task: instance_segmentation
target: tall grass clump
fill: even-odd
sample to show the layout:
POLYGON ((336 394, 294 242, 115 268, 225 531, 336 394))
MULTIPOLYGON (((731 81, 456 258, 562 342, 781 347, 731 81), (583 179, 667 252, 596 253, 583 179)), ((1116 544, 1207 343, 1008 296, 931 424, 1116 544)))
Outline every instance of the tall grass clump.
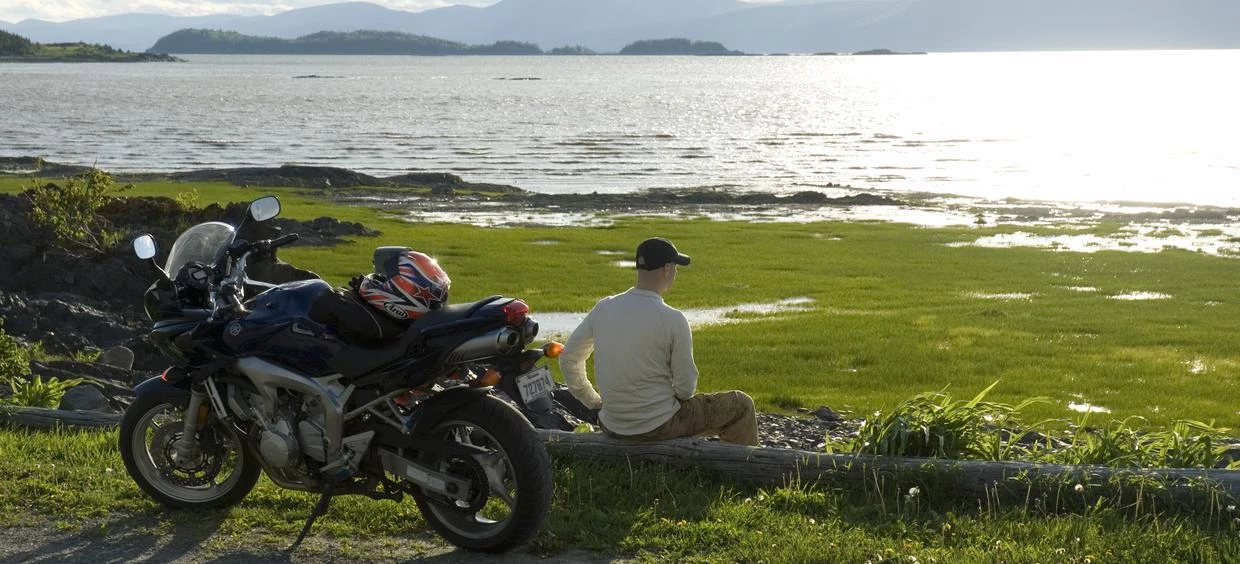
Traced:
POLYGON ((1169 427, 1147 430, 1144 417, 1134 416, 1120 420, 1113 420, 1100 429, 1082 429, 1073 434, 1072 440, 1065 448, 1050 450, 1043 454, 1046 461, 1067 464, 1103 465, 1117 467, 1215 468, 1221 466, 1236 467, 1240 462, 1232 460, 1227 456, 1231 447, 1224 440, 1230 430, 1194 420, 1175 420, 1169 427))
POLYGON ((969 400, 958 400, 943 392, 930 392, 918 394, 902 402, 887 414, 877 412, 872 420, 865 421, 849 450, 860 453, 890 456, 929 457, 962 459, 1008 460, 1019 454, 1026 454, 1027 450, 1017 442, 1033 429, 1024 427, 1018 420, 1020 411, 1031 404, 1047 401, 1042 398, 1030 398, 1016 405, 984 401, 985 396, 999 383, 995 382, 969 400))

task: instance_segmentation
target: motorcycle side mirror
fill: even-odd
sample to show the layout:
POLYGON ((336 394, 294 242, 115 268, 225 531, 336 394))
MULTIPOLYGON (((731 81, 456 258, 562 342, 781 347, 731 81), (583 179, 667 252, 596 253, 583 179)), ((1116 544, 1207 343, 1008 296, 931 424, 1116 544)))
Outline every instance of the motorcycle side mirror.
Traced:
POLYGON ((157 253, 157 247, 153 237, 147 233, 138 237, 133 240, 133 249, 137 258, 148 261, 153 271, 157 273, 163 280, 170 280, 168 274, 153 260, 157 253))
POLYGON ((281 208, 279 200, 274 196, 265 196, 252 202, 249 207, 249 215, 256 221, 262 222, 273 218, 279 215, 281 208))
POLYGON ((157 248, 154 240, 152 236, 147 234, 138 237, 133 240, 133 248, 136 256, 140 259, 146 260, 155 258, 157 252, 157 248))

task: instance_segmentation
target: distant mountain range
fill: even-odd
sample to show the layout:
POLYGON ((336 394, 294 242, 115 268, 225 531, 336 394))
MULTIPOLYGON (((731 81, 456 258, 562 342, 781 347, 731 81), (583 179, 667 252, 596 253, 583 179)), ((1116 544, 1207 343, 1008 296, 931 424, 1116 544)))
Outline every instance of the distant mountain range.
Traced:
POLYGON ((131 14, 57 22, 30 20, 14 23, 0 22, 0 28, 44 43, 82 41, 141 51, 152 47, 159 38, 185 28, 233 31, 248 35, 291 39, 322 31, 398 31, 468 44, 491 44, 502 40, 534 43, 544 49, 579 45, 601 52, 614 52, 637 40, 677 37, 717 42, 748 53, 855 51, 882 47, 903 51, 972 51, 1108 49, 1240 48, 1240 0, 795 0, 756 4, 733 0, 504 0, 488 7, 453 6, 415 13, 389 9, 366 2, 338 3, 293 10, 269 16, 216 15, 195 17, 131 14))

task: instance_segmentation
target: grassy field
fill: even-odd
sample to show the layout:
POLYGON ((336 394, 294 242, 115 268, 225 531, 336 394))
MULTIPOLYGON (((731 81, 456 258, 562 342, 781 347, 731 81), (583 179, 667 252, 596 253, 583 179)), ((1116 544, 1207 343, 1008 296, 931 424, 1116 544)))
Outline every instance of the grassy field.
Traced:
MULTIPOLYGON (((968 397, 998 381, 988 399, 1011 403, 1039 395, 1051 401, 1028 408, 1029 418, 1076 421, 1084 415, 1067 409, 1070 402, 1110 408, 1111 414, 1090 414, 1092 420, 1141 416, 1158 426, 1175 419, 1197 419, 1230 428, 1240 424, 1240 408, 1233 402, 1240 390, 1240 342, 1233 338, 1240 315, 1240 261, 1181 251, 1150 254, 1118 252, 1080 253, 948 246, 1019 228, 1008 226, 929 229, 889 223, 757 224, 706 220, 621 219, 609 228, 484 228, 455 224, 414 224, 372 209, 338 206, 284 189, 244 189, 222 184, 145 183, 127 195, 173 195, 196 189, 200 202, 247 200, 269 192, 282 196, 286 217, 308 219, 326 215, 363 223, 383 233, 332 248, 288 247, 280 255, 339 284, 369 268, 371 250, 378 245, 409 245, 437 257, 453 278, 453 300, 473 300, 495 293, 523 297, 537 311, 584 312, 601 296, 622 291, 633 283, 633 270, 613 266, 648 235, 668 236, 695 259, 682 273, 666 301, 679 308, 710 308, 804 297, 814 300, 807 311, 696 330, 694 346, 705 390, 744 388, 767 410, 825 405, 863 415, 889 407, 916 393, 941 390, 968 397), (1164 294, 1170 298, 1146 300, 1112 299, 1136 292, 1164 294)), ((0 187, 12 192, 22 181, 5 178, 0 187)), ((1025 231, 1052 233, 1054 229, 1021 227, 1025 231)), ((1111 233, 1114 225, 1100 225, 1096 232, 1111 233)))
MULTIPOLYGON (((1010 226, 926 228, 887 223, 756 224, 705 220, 621 219, 608 228, 482 228, 451 224, 414 224, 377 210, 338 206, 284 189, 245 189, 219 184, 142 183, 128 195, 175 195, 195 189, 200 202, 249 200, 269 192, 281 196, 286 217, 309 219, 325 215, 363 223, 383 233, 329 249, 289 247, 280 256, 338 283, 369 268, 370 252, 377 245, 407 245, 436 256, 453 278, 453 300, 466 301, 497 293, 522 297, 538 312, 585 312, 601 297, 630 287, 634 272, 612 265, 619 258, 599 251, 629 252, 645 236, 666 236, 694 258, 666 300, 678 308, 708 308, 800 298, 812 298, 807 311, 768 317, 746 314, 745 322, 696 329, 695 352, 704 391, 738 388, 750 392, 765 411, 824 405, 861 417, 884 410, 917 393, 942 390, 966 398, 997 382, 987 399, 1014 404, 1036 395, 1049 398, 1025 411, 1028 421, 1048 419, 1052 428, 1141 416, 1155 429, 1179 419, 1211 421, 1224 428, 1238 425, 1239 346, 1233 338, 1240 309, 1240 261, 1180 251, 1145 254, 1116 252, 1082 253, 948 246, 1018 229, 1010 226), (1068 409, 1070 403, 1089 403, 1112 411, 1085 415, 1068 409), (1170 296, 1147 301, 1112 298, 1141 292, 1170 296)), ((1236 526, 1228 515, 1176 516, 1105 503, 1061 514, 1023 506, 963 506, 946 497, 919 499, 900 492, 820 490, 801 486, 757 490, 678 470, 604 467, 558 462, 555 510, 535 549, 554 553, 569 546, 652 558, 745 561, 976 561, 981 562, 1228 561, 1240 552, 1236 526)), ((0 437, 0 506, 77 517, 155 511, 121 472, 99 474, 99 468, 121 468, 108 434, 87 433, 49 442, 6 431, 0 437), (33 467, 58 461, 50 476, 33 467)), ((313 500, 265 486, 221 519, 221 529, 242 536, 253 526, 279 538, 292 537, 313 500)), ((361 539, 421 525, 411 505, 376 513, 370 501, 336 504, 319 531, 361 539)), ((0 177, 0 190, 13 192, 25 181, 0 177)), ((1025 227, 1019 230, 1050 234, 1057 229, 1025 227)), ((1093 231, 1110 234, 1116 226, 1099 225, 1093 231)))

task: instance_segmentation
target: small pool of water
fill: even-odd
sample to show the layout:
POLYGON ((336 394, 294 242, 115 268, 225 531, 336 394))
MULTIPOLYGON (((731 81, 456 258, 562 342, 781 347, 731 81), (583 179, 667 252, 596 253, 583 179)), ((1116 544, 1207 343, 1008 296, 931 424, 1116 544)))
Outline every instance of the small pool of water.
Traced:
POLYGON ((1174 298, 1168 294, 1157 292, 1138 291, 1108 296, 1108 298, 1116 300, 1129 301, 1161 300, 1174 298))
MULTIPOLYGON (((698 327, 743 322, 791 313, 809 311, 813 309, 814 299, 806 297, 795 297, 774 302, 741 304, 716 308, 682 309, 692 328, 698 327)), ((586 312, 536 312, 531 313, 531 317, 539 323, 539 338, 565 340, 586 316, 586 312)))
POLYGON ((1069 402, 1068 407, 1069 410, 1081 413, 1110 413, 1111 409, 1105 407, 1097 406, 1083 402, 1080 403, 1076 402, 1069 402))

